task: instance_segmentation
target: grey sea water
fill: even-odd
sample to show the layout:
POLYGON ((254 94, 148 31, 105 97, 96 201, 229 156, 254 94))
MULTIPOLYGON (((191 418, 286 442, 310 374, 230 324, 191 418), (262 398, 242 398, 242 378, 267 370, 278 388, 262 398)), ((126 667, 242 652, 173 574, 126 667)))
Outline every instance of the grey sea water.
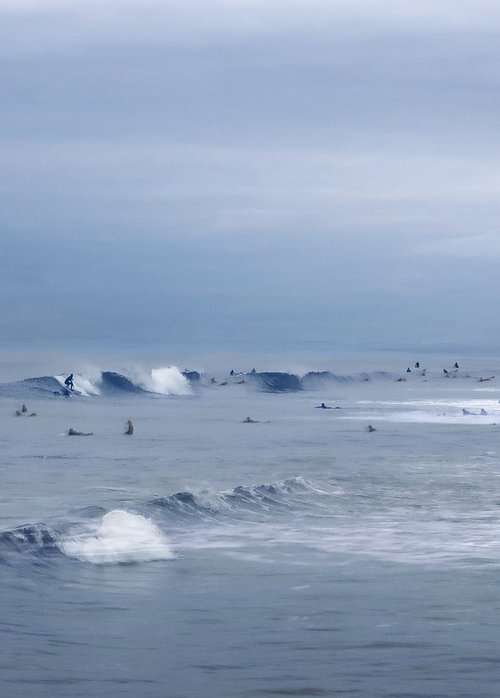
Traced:
POLYGON ((232 376, 219 366, 189 383, 176 369, 122 371, 112 364, 102 368, 127 376, 134 390, 106 382, 97 370, 74 370, 80 395, 59 396, 50 371, 4 364, 0 389, 0 631, 2 639, 0 694, 7 697, 111 696, 245 698, 273 696, 434 697, 497 697, 500 674, 500 392, 494 362, 463 361, 459 370, 438 361, 408 375, 405 364, 373 358, 362 363, 326 361, 307 379, 297 366, 274 360, 252 376, 249 364, 232 376), (23 403, 37 416, 14 416, 23 403), (127 418, 135 424, 134 436, 123 435, 127 418), (94 435, 68 437, 69 427, 94 435), (322 401, 334 409, 317 409, 322 401))

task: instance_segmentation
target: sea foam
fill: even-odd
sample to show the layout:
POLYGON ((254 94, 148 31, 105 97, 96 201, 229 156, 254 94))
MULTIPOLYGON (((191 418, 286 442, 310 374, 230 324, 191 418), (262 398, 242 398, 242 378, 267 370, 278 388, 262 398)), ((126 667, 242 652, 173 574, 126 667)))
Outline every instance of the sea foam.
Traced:
POLYGON ((168 542, 158 527, 149 518, 122 510, 113 510, 103 516, 100 524, 91 530, 65 537, 60 543, 60 547, 64 555, 95 564, 131 563, 172 559, 174 555, 168 542))

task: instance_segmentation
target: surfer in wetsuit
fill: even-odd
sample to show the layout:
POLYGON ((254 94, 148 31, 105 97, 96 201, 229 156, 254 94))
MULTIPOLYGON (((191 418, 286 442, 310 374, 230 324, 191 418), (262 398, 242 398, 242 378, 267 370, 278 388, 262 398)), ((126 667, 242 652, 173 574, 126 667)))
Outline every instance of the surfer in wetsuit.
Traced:
POLYGON ((65 380, 64 382, 65 386, 69 389, 74 390, 73 376, 72 372, 65 380))

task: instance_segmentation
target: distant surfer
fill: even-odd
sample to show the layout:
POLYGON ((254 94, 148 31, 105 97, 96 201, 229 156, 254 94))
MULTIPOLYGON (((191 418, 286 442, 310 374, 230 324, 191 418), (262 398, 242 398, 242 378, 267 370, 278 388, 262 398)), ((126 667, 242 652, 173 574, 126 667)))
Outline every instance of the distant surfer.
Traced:
POLYGON ((315 408, 320 409, 332 409, 332 408, 328 406, 323 402, 320 405, 315 407, 315 408))
POLYGON ((92 432, 88 433, 81 432, 76 430, 72 428, 70 428, 67 433, 67 435, 72 436, 84 436, 93 435, 93 433, 92 432))
POLYGON ((65 379, 64 384, 68 389, 73 390, 74 390, 73 375, 72 373, 65 379))
MULTIPOLYGON (((16 409, 15 414, 17 416, 23 416, 27 415, 28 411, 28 410, 27 406, 23 403, 21 407, 22 408, 16 409)), ((33 413, 28 416, 34 416, 35 413, 33 413)))
POLYGON ((454 367, 455 369, 459 369, 459 365, 458 362, 455 362, 454 367))
POLYGON ((127 422, 127 428, 125 432, 124 431, 125 435, 133 435, 134 431, 134 427, 132 422, 133 421, 129 420, 127 422))
POLYGON ((420 363, 417 361, 415 364, 415 368, 419 368, 420 367, 420 363))
POLYGON ((247 416, 243 421, 243 423, 258 423, 258 420, 254 420, 247 416))
POLYGON ((371 433, 377 431, 377 430, 373 425, 369 424, 367 428, 367 431, 371 433))
POLYGON ((411 373, 411 370, 409 366, 406 371, 407 373, 411 373))

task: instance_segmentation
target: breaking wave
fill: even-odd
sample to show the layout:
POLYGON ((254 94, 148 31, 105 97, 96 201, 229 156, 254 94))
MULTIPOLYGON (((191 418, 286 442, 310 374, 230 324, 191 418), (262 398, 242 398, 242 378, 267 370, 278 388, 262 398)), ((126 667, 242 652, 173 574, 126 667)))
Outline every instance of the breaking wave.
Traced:
POLYGON ((66 375, 32 377, 10 383, 0 384, 0 395, 12 397, 49 396, 77 396, 90 397, 103 395, 122 394, 190 395, 192 391, 191 386, 200 375, 195 372, 182 372, 175 366, 155 368, 148 372, 144 370, 131 370, 127 374, 110 371, 90 371, 86 373, 73 373, 74 390, 69 392, 64 384, 66 375))
MULTIPOLYGON (((279 393, 306 391, 321 391, 331 386, 400 381, 440 381, 447 378, 471 378, 479 381, 492 380, 493 376, 484 378, 471 372, 462 373, 456 369, 452 371, 428 371, 424 369, 418 373, 413 373, 378 370, 349 373, 339 373, 327 370, 306 372, 300 374, 287 371, 255 371, 224 374, 215 376, 188 369, 182 371, 175 366, 153 368, 149 370, 133 368, 124 372, 92 370, 86 372, 74 373, 74 390, 70 394, 87 397, 120 393, 124 394, 191 395, 194 388, 208 388, 243 385, 262 392, 279 393)), ((27 398, 34 395, 59 396, 68 394, 64 382, 66 373, 55 376, 44 376, 27 378, 16 382, 0 384, 0 395, 23 397, 27 398)))
POLYGON ((317 484, 300 477, 292 478, 271 484, 241 485, 226 491, 201 490, 197 492, 186 490, 164 497, 158 497, 142 503, 138 502, 133 512, 117 509, 107 512, 97 507, 89 507, 75 519, 62 525, 48 526, 42 523, 28 524, 0 533, 0 560, 7 562, 16 559, 33 560, 61 556, 93 564, 119 564, 169 560, 175 557, 168 534, 183 529, 188 520, 201 526, 208 521, 223 525, 235 522, 268 521, 270 516, 291 513, 328 511, 331 507, 331 496, 343 493, 338 487, 326 484, 317 484))
POLYGON ((337 486, 323 484, 319 485, 300 477, 293 477, 280 482, 269 484, 259 484, 248 486, 241 485, 226 491, 213 491, 208 489, 196 492, 185 490, 166 497, 158 497, 149 502, 154 506, 162 509, 177 517, 184 518, 221 518, 225 516, 271 513, 294 510, 309 509, 325 504, 324 497, 342 492, 337 486))

